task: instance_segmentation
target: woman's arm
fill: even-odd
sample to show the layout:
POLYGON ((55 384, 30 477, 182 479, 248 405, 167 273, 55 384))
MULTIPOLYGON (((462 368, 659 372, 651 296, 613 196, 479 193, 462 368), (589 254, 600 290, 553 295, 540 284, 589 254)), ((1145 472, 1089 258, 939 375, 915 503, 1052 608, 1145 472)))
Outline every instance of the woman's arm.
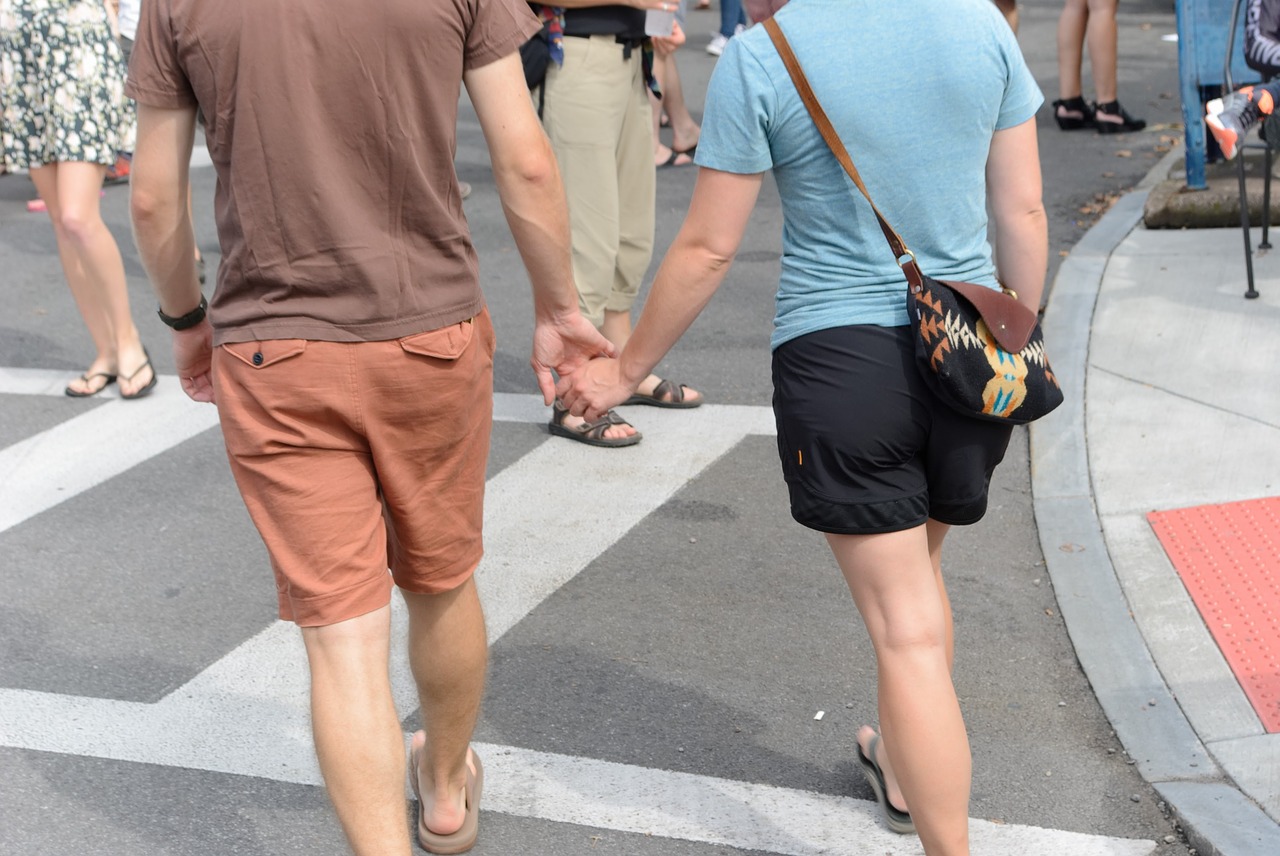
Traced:
POLYGON ((991 145, 986 170, 988 192, 995 230, 997 273, 1004 285, 1017 293, 1019 301, 1035 311, 1039 310, 1048 261, 1047 219, 1043 205, 1041 174, 1034 117, 1014 127, 995 132, 991 145))
POLYGON ((640 318, 620 357, 615 360, 596 360, 559 382, 557 393, 571 413, 594 420, 629 397, 705 307, 725 277, 742 238, 761 186, 763 174, 740 175, 701 167, 687 217, 662 262, 640 318))

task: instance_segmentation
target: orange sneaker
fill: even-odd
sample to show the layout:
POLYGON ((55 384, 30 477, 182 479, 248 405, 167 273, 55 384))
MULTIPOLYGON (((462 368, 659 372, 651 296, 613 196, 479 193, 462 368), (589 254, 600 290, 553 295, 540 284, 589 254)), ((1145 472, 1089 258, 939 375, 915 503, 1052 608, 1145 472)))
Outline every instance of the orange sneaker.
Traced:
POLYGON ((104 185, 112 185, 126 183, 128 182, 131 169, 131 155, 122 152, 117 155, 115 163, 107 169, 104 179, 104 185))

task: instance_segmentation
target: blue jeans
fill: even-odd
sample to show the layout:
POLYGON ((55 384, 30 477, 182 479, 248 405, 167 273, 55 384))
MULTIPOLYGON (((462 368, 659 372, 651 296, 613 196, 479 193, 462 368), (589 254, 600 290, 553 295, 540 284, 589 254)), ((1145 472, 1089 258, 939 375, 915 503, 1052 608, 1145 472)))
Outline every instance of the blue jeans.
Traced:
POLYGON ((727 38, 732 37, 738 24, 746 25, 747 19, 741 0, 721 0, 721 22, 719 32, 727 38))

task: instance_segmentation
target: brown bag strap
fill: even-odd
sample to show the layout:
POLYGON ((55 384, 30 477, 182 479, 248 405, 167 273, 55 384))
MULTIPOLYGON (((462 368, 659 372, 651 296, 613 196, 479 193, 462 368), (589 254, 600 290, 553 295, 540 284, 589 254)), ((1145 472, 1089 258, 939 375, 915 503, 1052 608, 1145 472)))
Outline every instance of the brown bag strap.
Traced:
POLYGON ((922 284, 923 277, 913 255, 898 232, 890 225, 875 205, 848 153, 813 91, 803 70, 776 20, 772 17, 765 20, 763 24, 789 73, 798 92, 823 138, 836 158, 873 209, 882 231, 911 286, 916 287, 922 284))

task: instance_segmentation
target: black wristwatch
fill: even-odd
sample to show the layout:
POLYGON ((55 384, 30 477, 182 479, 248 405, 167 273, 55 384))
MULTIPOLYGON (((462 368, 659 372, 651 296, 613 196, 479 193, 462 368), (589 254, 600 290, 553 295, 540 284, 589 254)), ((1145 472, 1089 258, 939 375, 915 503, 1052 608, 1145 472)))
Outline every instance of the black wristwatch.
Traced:
POLYGON ((162 309, 158 309, 157 313, 162 322, 171 328, 178 331, 189 329, 201 323, 206 318, 207 302, 206 298, 202 295, 199 305, 191 311, 179 317, 167 316, 162 309))

